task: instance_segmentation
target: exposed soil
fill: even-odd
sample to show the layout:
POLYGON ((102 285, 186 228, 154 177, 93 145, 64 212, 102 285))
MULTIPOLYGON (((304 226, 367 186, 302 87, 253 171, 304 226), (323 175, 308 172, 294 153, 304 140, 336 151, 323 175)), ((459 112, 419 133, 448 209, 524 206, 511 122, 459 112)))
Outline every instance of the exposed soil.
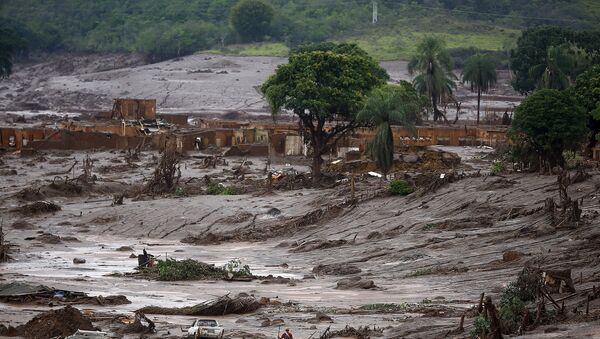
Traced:
MULTIPOLYGON (((268 105, 257 89, 275 70, 278 65, 287 62, 287 58, 273 57, 238 57, 207 54, 197 54, 153 64, 144 64, 141 56, 126 54, 110 54, 106 55, 50 55, 36 56, 26 63, 16 65, 14 74, 8 80, 0 80, 0 110, 22 114, 30 112, 39 113, 61 112, 66 113, 96 112, 100 110, 111 110, 114 97, 157 98, 158 111, 164 113, 192 113, 211 116, 215 115, 225 119, 245 119, 268 118, 268 105)), ((482 119, 499 119, 505 111, 511 113, 521 100, 520 96, 510 88, 510 79, 507 72, 499 71, 497 86, 482 98, 482 119)), ((464 84, 458 83, 457 96, 461 103, 460 120, 475 119, 477 99, 464 84)), ((407 70, 407 63, 403 61, 387 61, 380 63, 389 73, 393 81, 410 80, 407 70)), ((454 121, 456 114, 453 104, 447 107, 448 120, 454 121)))

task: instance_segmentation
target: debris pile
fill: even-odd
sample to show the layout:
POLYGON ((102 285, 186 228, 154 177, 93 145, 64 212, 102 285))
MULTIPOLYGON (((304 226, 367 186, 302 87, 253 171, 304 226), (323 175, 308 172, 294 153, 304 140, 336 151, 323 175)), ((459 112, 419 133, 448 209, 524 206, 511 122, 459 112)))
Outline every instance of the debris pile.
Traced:
POLYGON ((93 304, 102 306, 109 305, 119 305, 131 303, 125 296, 121 295, 105 296, 107 297, 99 296, 93 297, 81 292, 61 290, 41 285, 32 284, 24 282, 13 282, 6 284, 0 284, 0 301, 7 303, 28 303, 33 302, 46 305, 49 303, 56 304, 93 304))
POLYGON ((26 216, 56 212, 61 210, 60 206, 52 202, 46 201, 36 201, 36 202, 19 207, 13 210, 14 211, 26 216))
POLYGON ((135 312, 135 317, 133 322, 121 330, 122 333, 142 333, 140 334, 155 333, 155 326, 154 322, 147 318, 145 314, 139 310, 135 312))
POLYGON ((77 309, 70 306, 63 307, 65 308, 45 312, 38 315, 24 325, 18 326, 16 329, 18 334, 28 339, 42 339, 68 336, 73 334, 78 330, 94 330, 91 320, 85 316, 77 309))
POLYGON ((337 264, 329 264, 325 265, 321 264, 314 267, 311 271, 316 275, 346 275, 357 274, 363 271, 355 265, 351 264, 343 263, 339 263, 337 264))
POLYGON ((319 339, 340 338, 345 337, 361 339, 368 339, 374 336, 381 336, 383 332, 383 329, 379 329, 375 327, 371 328, 369 326, 356 328, 347 325, 344 329, 336 331, 331 331, 329 326, 319 337, 319 339))

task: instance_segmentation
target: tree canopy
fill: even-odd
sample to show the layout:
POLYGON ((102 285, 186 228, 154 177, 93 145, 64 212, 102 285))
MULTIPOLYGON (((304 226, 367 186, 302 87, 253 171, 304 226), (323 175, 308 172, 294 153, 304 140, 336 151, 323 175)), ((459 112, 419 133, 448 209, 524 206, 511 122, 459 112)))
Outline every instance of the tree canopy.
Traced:
POLYGON ((577 74, 583 70, 588 63, 588 57, 586 52, 579 48, 571 44, 563 44, 558 46, 550 46, 547 50, 547 56, 544 63, 533 66, 530 70, 530 76, 537 84, 537 88, 555 89, 562 90, 569 88, 574 81, 577 74))
POLYGON ((529 93, 536 89, 544 72, 538 69, 545 70, 548 65, 553 63, 562 62, 560 59, 566 59, 562 56, 558 59, 548 61, 549 57, 559 58, 558 53, 566 52, 557 46, 574 46, 582 49, 592 57, 590 62, 597 63, 600 61, 600 32, 596 31, 576 31, 566 28, 554 26, 542 26, 524 30, 521 36, 517 41, 517 47, 511 51, 511 57, 510 64, 515 76, 512 84, 514 89, 522 93, 529 93), (554 49, 549 50, 550 46, 554 49))
POLYGON ((289 110, 299 118, 313 151, 313 179, 318 182, 320 176, 321 156, 327 153, 330 149, 345 133, 359 125, 355 116, 362 107, 364 98, 370 90, 385 83, 388 78, 387 73, 364 51, 354 44, 339 44, 323 50, 314 50, 306 52, 292 53, 289 58, 289 63, 278 66, 276 72, 266 80, 261 89, 270 105, 274 115, 280 114, 282 110, 289 110))
MULTIPOLYGON (((385 37, 385 43, 393 46, 402 43, 395 36, 425 31, 455 34, 466 48, 477 43, 467 39, 474 34, 479 37, 483 35, 495 40, 513 37, 513 31, 545 23, 590 30, 599 27, 598 11, 588 11, 590 0, 564 0, 542 1, 514 0, 448 0, 408 1, 386 0, 378 1, 380 16, 377 25, 371 25, 371 1, 326 0, 263 0, 275 9, 271 29, 268 33, 271 41, 278 41, 292 47, 302 44, 329 40, 342 41, 349 39, 370 40, 385 37), (543 13, 544 20, 523 19, 518 16, 531 17, 531 13, 543 13)), ((160 54, 177 56, 178 44, 169 44, 164 41, 168 36, 175 36, 177 31, 189 25, 211 26, 210 30, 204 31, 202 40, 193 47, 199 50, 237 43, 238 37, 229 20, 232 9, 240 0, 104 0, 100 1, 80 0, 1 0, 0 5, 0 21, 14 21, 19 32, 26 40, 30 50, 52 51, 56 50, 96 52, 140 52, 161 50, 160 54)), ((600 44, 599 39, 589 36, 581 36, 581 41, 589 45, 600 44)))
POLYGON ((408 68, 410 74, 417 74, 413 81, 414 88, 421 94, 428 96, 431 100, 434 113, 434 122, 441 118, 446 119, 445 115, 436 107, 446 96, 452 95, 453 88, 456 86, 454 82, 456 78, 453 72, 453 61, 445 46, 445 42, 438 38, 431 36, 427 36, 417 47, 417 51, 409 63, 408 68))
POLYGON ((588 127, 592 132, 592 133, 588 147, 590 148, 596 145, 596 141, 600 139, 600 65, 597 65, 590 68, 578 76, 575 84, 571 89, 571 91, 576 100, 588 114, 588 127))
POLYGON ((575 151, 580 148, 588 132, 586 125, 586 112, 578 103, 576 99, 567 92, 550 89, 543 89, 535 92, 524 100, 515 112, 510 135, 517 145, 525 145, 539 155, 544 163, 552 167, 564 165, 563 152, 569 150, 575 151))
POLYGON ((274 9, 268 4, 261 0, 242 0, 231 9, 231 23, 237 34, 246 42, 252 42, 261 41, 270 31, 272 22, 274 15, 274 9))
POLYGON ((468 58, 462 76, 462 81, 470 84, 471 91, 477 92, 477 122, 479 125, 480 117, 480 105, 482 92, 486 92, 495 85, 497 81, 496 66, 495 60, 491 57, 486 55, 478 54, 468 58))

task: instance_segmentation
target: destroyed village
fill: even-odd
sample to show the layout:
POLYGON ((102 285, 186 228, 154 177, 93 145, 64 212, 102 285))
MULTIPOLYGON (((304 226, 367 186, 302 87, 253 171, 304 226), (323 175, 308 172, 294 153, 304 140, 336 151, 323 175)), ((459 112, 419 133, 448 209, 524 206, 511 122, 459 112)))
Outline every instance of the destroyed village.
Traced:
POLYGON ((600 338, 600 0, 0 0, 0 338, 48 339, 121 338, 341 339, 394 338, 600 338))

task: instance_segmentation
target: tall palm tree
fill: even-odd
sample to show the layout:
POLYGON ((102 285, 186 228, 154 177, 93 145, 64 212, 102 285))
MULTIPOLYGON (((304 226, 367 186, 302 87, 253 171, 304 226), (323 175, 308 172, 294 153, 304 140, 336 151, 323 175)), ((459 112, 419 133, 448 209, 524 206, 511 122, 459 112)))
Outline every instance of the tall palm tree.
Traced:
POLYGON ((552 89, 563 90, 571 86, 574 82, 576 77, 585 67, 589 62, 589 57, 585 51, 570 44, 564 44, 557 46, 548 46, 546 59, 544 63, 533 66, 529 71, 531 77, 537 80, 537 89, 552 89))
POLYGON ((370 146, 370 152, 385 178, 392 166, 394 150, 393 133, 391 128, 392 124, 399 124, 413 130, 417 114, 421 108, 419 97, 414 89, 409 83, 405 82, 401 86, 393 85, 387 85, 373 90, 366 99, 364 106, 359 112, 357 116, 358 121, 365 122, 376 127, 376 134, 372 144, 370 146))
POLYGON ((453 65, 452 59, 445 46, 444 41, 429 35, 417 46, 417 51, 409 63, 408 68, 409 74, 417 74, 413 81, 414 88, 421 94, 427 96, 431 99, 434 115, 434 121, 436 121, 441 117, 447 122, 446 116, 436 107, 445 97, 451 95, 455 84, 456 76, 452 73, 453 65))
POLYGON ((486 92, 497 83, 496 66, 494 60, 489 56, 477 54, 467 59, 462 76, 462 81, 470 83, 471 90, 472 92, 477 91, 477 125, 480 121, 480 105, 482 92, 486 92))

